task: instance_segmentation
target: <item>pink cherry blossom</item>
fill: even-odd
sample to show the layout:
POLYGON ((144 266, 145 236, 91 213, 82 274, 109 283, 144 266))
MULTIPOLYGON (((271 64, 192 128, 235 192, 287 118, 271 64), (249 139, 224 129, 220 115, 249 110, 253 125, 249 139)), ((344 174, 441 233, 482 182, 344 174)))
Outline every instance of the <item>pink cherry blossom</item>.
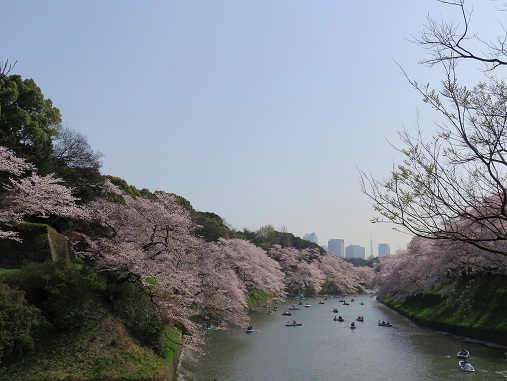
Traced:
MULTIPOLYGON (((30 216, 34 216, 47 219, 50 215, 72 218, 81 218, 85 217, 83 209, 75 203, 79 200, 72 196, 72 190, 62 184, 61 180, 52 175, 40 176, 36 173, 33 166, 22 159, 18 158, 9 150, 4 147, 0 147, 0 172, 6 173, 9 177, 2 185, 0 192, 0 222, 4 225, 19 223, 30 216)), ((0 239, 7 239, 20 240, 16 232, 0 229, 0 239)))
MULTIPOLYGON (((504 274, 507 270, 507 258, 503 255, 482 250, 472 245, 461 242, 431 240, 418 237, 414 237, 404 253, 382 257, 375 269, 376 276, 372 284, 377 289, 380 298, 390 295, 402 300, 408 296, 427 291, 435 287, 444 287, 444 294, 451 293, 456 285, 456 281, 463 275, 471 275, 487 272, 499 274, 504 274)), ((505 250, 505 243, 501 241, 496 243, 496 249, 505 250)))

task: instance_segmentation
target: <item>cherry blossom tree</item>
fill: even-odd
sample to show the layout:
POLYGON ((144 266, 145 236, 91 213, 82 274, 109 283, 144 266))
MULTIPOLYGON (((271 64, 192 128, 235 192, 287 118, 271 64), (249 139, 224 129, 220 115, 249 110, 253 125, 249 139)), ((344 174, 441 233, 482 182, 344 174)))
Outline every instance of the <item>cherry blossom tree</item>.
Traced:
POLYGON ((237 276, 245 285, 248 290, 255 289, 268 292, 275 297, 283 297, 285 293, 284 290, 285 286, 283 280, 284 275, 281 270, 279 263, 269 257, 263 249, 245 240, 239 239, 234 239, 228 240, 220 239, 218 245, 222 249, 225 256, 231 264, 237 276))
MULTIPOLYGON (((34 167, 23 159, 17 157, 12 151, 0 146, 0 174, 2 178, 2 188, 0 192, 0 224, 5 225, 18 223, 30 217, 35 217, 47 219, 51 216, 58 216, 70 218, 81 218, 85 217, 83 209, 75 203, 79 200, 72 195, 72 190, 61 183, 61 180, 52 175, 40 176, 35 172, 34 167)), ((9 230, 0 229, 0 238, 19 240, 17 233, 9 230)))
POLYGON ((319 249, 315 248, 298 249, 291 247, 283 247, 279 245, 275 245, 268 251, 268 255, 275 260, 280 263, 282 270, 286 275, 287 288, 291 294, 297 294, 307 292, 319 293, 325 281, 330 281, 336 289, 343 293, 356 291, 368 286, 373 276, 373 271, 370 269, 356 268, 342 259, 337 257, 333 253, 327 252, 321 254, 319 249))
MULTIPOLYGON (((402 300, 407 297, 419 293, 424 293, 433 288, 444 287, 444 295, 452 292, 458 280, 463 276, 481 274, 485 272, 499 274, 504 274, 507 270, 507 259, 502 255, 479 249, 472 245, 456 241, 437 241, 416 237, 410 242, 405 252, 399 254, 382 257, 375 267, 375 278, 372 284, 377 289, 380 299, 390 295, 402 300)), ((506 245, 502 242, 498 242, 498 247, 506 245)))
POLYGON ((26 171, 34 168, 32 164, 26 162, 26 160, 17 157, 12 151, 5 147, 0 146, 0 172, 3 172, 9 175, 14 175, 19 176, 26 171))
POLYGON ((369 267, 357 267, 353 265, 341 258, 336 257, 336 254, 327 252, 327 254, 321 257, 319 267, 326 276, 326 279, 330 280, 336 289, 341 291, 339 293, 344 293, 369 287, 374 277, 374 271, 369 267))
POLYGON ((85 260, 93 262, 99 270, 115 274, 119 281, 137 282, 150 291, 153 299, 174 322, 182 326, 186 335, 186 345, 196 350, 203 339, 204 332, 201 323, 212 320, 221 323, 221 329, 233 325, 245 325, 248 320, 245 296, 248 287, 257 287, 277 295, 283 290, 282 275, 278 265, 252 244, 240 240, 208 242, 196 236, 197 225, 192 221, 189 211, 178 204, 174 196, 159 191, 149 198, 131 196, 121 191, 109 182, 104 183, 104 197, 86 204, 94 234, 82 235, 82 240, 75 245, 79 255, 85 260))

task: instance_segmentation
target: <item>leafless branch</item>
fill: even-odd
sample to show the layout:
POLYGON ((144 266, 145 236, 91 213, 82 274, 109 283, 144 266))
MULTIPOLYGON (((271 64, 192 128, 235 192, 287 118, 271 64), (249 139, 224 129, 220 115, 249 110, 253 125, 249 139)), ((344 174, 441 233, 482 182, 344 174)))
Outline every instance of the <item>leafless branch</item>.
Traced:
POLYGON ((10 64, 8 59, 4 62, 5 61, 0 61, 0 74, 3 75, 8 75, 14 68, 17 63, 17 61, 16 61, 12 64, 10 64))
POLYGON ((438 0, 440 3, 459 8, 460 16, 462 22, 461 25, 451 22, 442 20, 438 21, 428 15, 427 18, 428 23, 425 28, 420 37, 412 39, 415 43, 431 51, 430 58, 421 59, 420 63, 432 66, 438 63, 453 60, 472 60, 482 62, 488 64, 488 70, 494 70, 500 66, 507 65, 507 52, 506 48, 507 32, 500 22, 503 33, 494 41, 488 41, 484 40, 470 30, 473 10, 468 11, 465 7, 465 0, 438 0), (477 42, 485 48, 485 52, 476 52, 473 42, 477 42))

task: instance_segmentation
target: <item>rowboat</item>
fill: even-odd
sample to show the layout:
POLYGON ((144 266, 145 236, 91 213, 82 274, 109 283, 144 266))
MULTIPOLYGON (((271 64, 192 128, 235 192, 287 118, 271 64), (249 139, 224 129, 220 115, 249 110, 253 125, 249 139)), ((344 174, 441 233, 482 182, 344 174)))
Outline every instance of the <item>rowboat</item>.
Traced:
POLYGON ((302 322, 295 322, 289 323, 291 322, 288 322, 284 325, 287 327, 289 327, 302 326, 302 322))
POLYGON ((459 366, 463 371, 468 372, 475 372, 475 370, 473 366, 468 362, 465 360, 460 360, 459 362, 459 366))
POLYGON ((469 358, 470 354, 466 349, 462 348, 457 354, 457 358, 461 359, 465 359, 469 358))

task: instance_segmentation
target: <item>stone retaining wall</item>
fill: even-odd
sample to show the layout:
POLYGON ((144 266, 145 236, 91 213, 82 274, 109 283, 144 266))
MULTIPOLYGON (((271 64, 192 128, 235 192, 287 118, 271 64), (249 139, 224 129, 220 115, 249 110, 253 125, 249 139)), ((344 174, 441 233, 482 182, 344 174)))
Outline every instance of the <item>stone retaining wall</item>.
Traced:
POLYGON ((22 224, 14 228, 8 230, 17 231, 22 242, 10 240, 0 240, 0 268, 19 268, 28 263, 35 262, 42 262, 48 259, 52 259, 59 262, 62 261, 66 262, 74 258, 68 241, 66 237, 56 232, 48 225, 40 224, 22 224))

